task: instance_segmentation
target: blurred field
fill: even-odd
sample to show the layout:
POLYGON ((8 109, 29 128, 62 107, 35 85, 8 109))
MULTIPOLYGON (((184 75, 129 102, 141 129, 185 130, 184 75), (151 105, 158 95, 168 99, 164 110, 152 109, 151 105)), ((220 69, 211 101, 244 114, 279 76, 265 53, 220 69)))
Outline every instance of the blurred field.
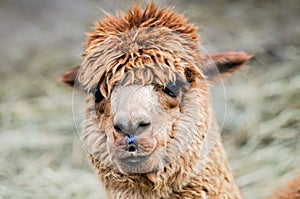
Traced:
MULTIPOLYGON (((71 105, 72 90, 65 87, 56 80, 68 68, 75 66, 81 62, 82 44, 85 38, 84 33, 89 31, 94 21, 101 18, 100 7, 112 13, 116 8, 124 8, 135 1, 81 0, 52 1, 40 0, 12 0, 8 1, 0 0, 0 83, 0 199, 33 198, 94 198, 105 197, 96 176, 88 163, 73 122, 71 105)), ((249 69, 238 73, 226 81, 227 108, 225 125, 222 134, 227 152, 238 183, 242 190, 245 198, 264 198, 300 170, 300 120, 300 5, 297 0, 283 1, 236 1, 232 0, 206 1, 177 1, 173 1, 178 10, 189 16, 194 23, 201 26, 200 32, 203 44, 207 51, 243 50, 257 55, 249 64, 249 69)), ((163 1, 166 5, 171 5, 171 1, 163 1)))

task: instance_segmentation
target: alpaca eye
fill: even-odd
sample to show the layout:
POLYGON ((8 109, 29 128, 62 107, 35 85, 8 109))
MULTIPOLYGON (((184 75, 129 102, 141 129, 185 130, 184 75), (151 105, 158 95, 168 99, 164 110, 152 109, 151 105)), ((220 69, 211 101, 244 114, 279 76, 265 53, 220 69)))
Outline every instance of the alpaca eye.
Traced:
POLYGON ((176 83, 174 82, 170 82, 170 84, 169 82, 165 88, 164 88, 163 92, 170 96, 174 98, 178 96, 179 94, 179 89, 176 83))
POLYGON ((104 97, 101 93, 98 87, 97 87, 93 89, 92 88, 92 92, 93 94, 95 99, 95 103, 97 103, 101 102, 104 98, 104 97))

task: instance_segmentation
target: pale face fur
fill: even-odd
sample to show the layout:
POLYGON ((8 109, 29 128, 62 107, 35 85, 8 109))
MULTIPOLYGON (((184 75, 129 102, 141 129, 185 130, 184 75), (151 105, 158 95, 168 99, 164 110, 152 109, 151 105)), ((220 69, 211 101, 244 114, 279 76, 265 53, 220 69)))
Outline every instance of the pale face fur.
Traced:
POLYGON ((209 95, 205 81, 197 80, 191 83, 182 80, 186 77, 182 77, 180 81, 175 81, 179 91, 176 97, 172 97, 163 91, 163 86, 152 84, 141 85, 137 84, 118 84, 113 90, 110 98, 95 104, 93 96, 89 96, 87 101, 89 105, 83 138, 85 144, 89 152, 100 162, 122 173, 146 173, 161 170, 169 164, 175 163, 177 159, 187 151, 194 144, 201 146, 210 125, 211 118, 210 114, 209 95), (128 137, 133 137, 136 144, 133 149, 128 146, 128 137))
POLYGON ((154 90, 154 86, 150 85, 144 86, 132 85, 125 87, 118 87, 113 91, 111 99, 111 108, 114 119, 114 124, 120 123, 118 124, 128 127, 126 131, 136 137, 138 145, 134 152, 129 152, 126 149, 126 141, 127 135, 122 132, 113 132, 108 138, 108 149, 111 154, 112 160, 116 167, 122 172, 147 172, 159 169, 161 169, 168 160, 165 153, 164 146, 166 146, 168 138, 172 131, 172 124, 176 121, 179 114, 179 108, 174 108, 168 110, 159 103, 161 96, 154 90))

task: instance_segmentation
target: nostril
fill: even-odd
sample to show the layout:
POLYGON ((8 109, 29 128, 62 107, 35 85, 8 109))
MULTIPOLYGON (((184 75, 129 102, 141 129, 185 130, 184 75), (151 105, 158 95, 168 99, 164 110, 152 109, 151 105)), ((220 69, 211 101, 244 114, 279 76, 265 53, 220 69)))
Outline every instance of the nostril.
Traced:
POLYGON ((151 125, 149 124, 151 123, 146 122, 142 122, 137 126, 144 128, 145 128, 151 125))
POLYGON ((120 126, 118 125, 114 125, 114 129, 118 132, 122 132, 122 130, 120 126))

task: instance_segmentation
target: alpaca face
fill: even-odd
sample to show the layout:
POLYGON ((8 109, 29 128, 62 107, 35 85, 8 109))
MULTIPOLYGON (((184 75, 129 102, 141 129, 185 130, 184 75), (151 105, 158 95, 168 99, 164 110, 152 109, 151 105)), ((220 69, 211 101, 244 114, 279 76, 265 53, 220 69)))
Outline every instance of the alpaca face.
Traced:
MULTIPOLYGON (((163 169, 166 164, 174 163, 187 149, 197 132, 199 126, 205 126, 203 118, 209 121, 209 106, 204 104, 208 103, 206 88, 199 88, 195 82, 191 84, 178 75, 177 81, 170 82, 165 86, 154 84, 117 84, 113 90, 110 98, 99 101, 99 96, 94 92, 94 100, 90 97, 89 103, 95 103, 95 109, 90 109, 86 123, 86 129, 83 135, 85 145, 92 154, 102 162, 104 162, 112 168, 124 173, 143 173, 155 171, 163 169), (94 118, 93 126, 94 131, 90 131, 91 127, 90 118, 94 118), (196 112, 201 110, 202 116, 196 112), (200 98, 197 96, 204 95, 200 98)), ((204 138, 205 131, 204 128, 202 133, 204 138)))
MULTIPOLYGON (((228 53, 210 54, 203 57, 202 70, 206 77, 198 70, 191 68, 182 68, 178 67, 176 71, 161 70, 159 66, 151 65, 145 66, 140 69, 132 69, 127 71, 119 81, 115 82, 114 86, 106 85, 105 89, 109 87, 111 91, 109 96, 104 97, 101 91, 101 87, 97 86, 88 93, 85 119, 83 125, 82 140, 88 152, 93 158, 93 164, 97 167, 108 167, 122 173, 145 173, 164 169, 167 164, 176 163, 177 159, 184 155, 188 151, 201 151, 212 121, 210 96, 207 82, 212 83, 221 76, 232 73, 251 57, 245 53, 229 52, 228 53), (215 63, 215 66, 223 73, 219 75, 211 67, 211 63, 215 63)), ((77 79, 78 74, 83 74, 91 68, 77 67, 66 72, 62 78, 65 83, 73 86, 77 79)), ((78 88, 82 88, 80 81, 78 88)))

